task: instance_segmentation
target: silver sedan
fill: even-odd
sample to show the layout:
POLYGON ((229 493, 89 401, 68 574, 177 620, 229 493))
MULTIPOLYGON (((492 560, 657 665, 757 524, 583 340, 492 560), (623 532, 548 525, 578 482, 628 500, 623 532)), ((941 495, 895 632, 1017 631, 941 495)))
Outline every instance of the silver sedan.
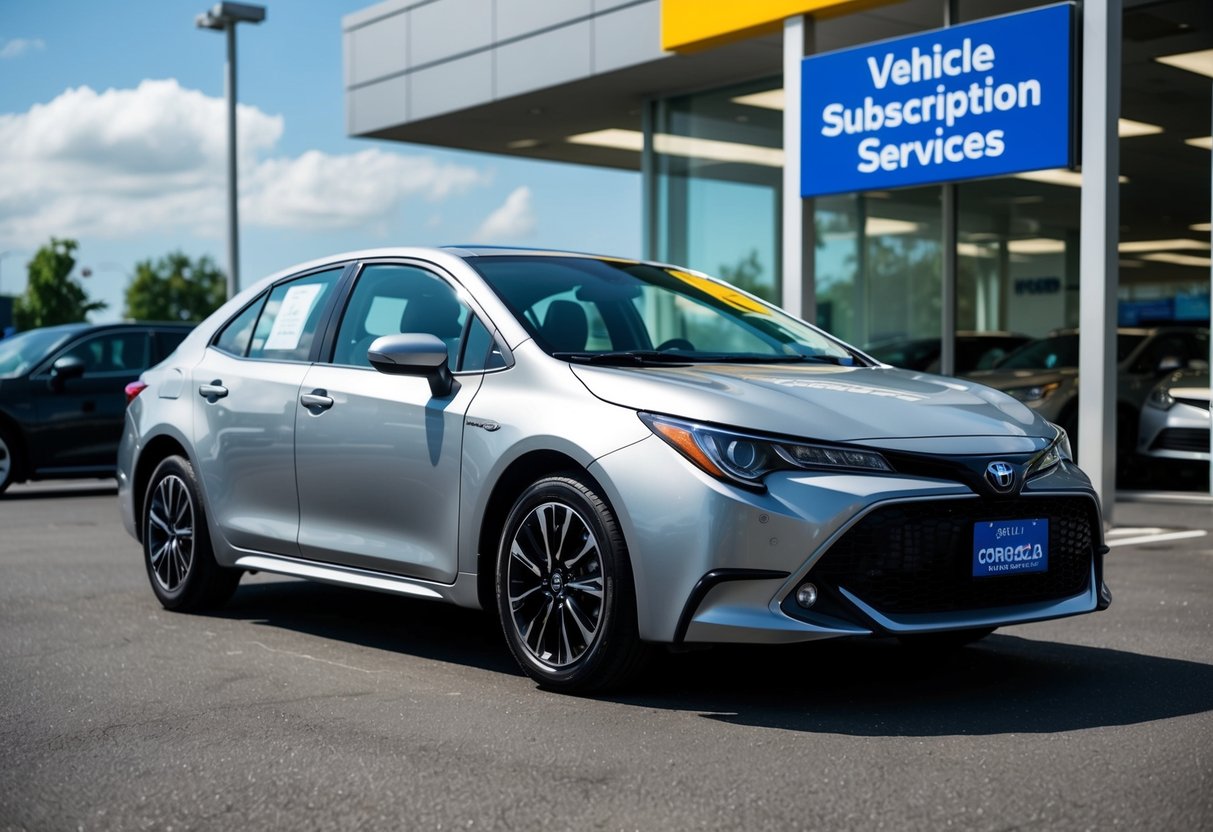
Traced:
POLYGON ((729 642, 785 643, 870 634, 938 644, 964 644, 1005 625, 1090 612, 1107 606, 1100 510, 1089 481, 1072 462, 1066 435, 1024 404, 980 384, 896 370, 730 285, 679 267, 613 258, 520 249, 399 249, 362 252, 316 261, 272 275, 233 298, 133 388, 120 455, 120 501, 127 530, 141 542, 152 589, 164 607, 189 611, 223 604, 245 570, 258 570, 495 610, 519 666, 545 687, 580 692, 621 685, 662 645, 729 642))
POLYGON ((1138 451, 1145 456, 1185 460, 1210 460, 1210 378, 1208 368, 1176 371, 1161 382, 1150 392, 1141 413, 1138 451))

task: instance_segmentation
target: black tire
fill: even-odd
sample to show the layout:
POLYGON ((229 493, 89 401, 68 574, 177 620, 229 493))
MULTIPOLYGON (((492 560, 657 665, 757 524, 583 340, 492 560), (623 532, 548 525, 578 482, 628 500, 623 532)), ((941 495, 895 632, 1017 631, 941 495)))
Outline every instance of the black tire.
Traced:
POLYGON ((992 627, 982 627, 902 636, 898 638, 903 646, 918 650, 937 651, 946 651, 955 650, 976 642, 992 634, 998 628, 992 627))
POLYGON ((22 462, 18 437, 14 431, 0 423, 0 494, 3 494, 8 487, 19 479, 22 462))
POLYGON ((644 666, 651 648, 639 640, 634 586, 627 549, 615 515, 605 501, 574 475, 542 478, 523 491, 507 517, 498 548, 496 583, 498 614, 509 649, 522 669, 543 687, 566 693, 586 693, 620 687, 644 666))
POLYGON ((189 461, 179 456, 169 456, 159 464, 152 475, 144 499, 142 516, 144 560, 152 590, 164 608, 177 611, 200 611, 218 608, 228 601, 240 579, 243 570, 223 568, 215 561, 204 510, 194 471, 189 461))

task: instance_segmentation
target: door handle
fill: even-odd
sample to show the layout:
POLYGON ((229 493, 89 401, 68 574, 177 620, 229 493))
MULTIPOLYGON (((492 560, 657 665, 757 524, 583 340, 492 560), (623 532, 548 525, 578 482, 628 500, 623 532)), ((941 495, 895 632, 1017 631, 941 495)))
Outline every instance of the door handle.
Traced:
POLYGON ((300 395, 300 403, 306 408, 315 413, 327 410, 332 407, 334 403, 334 399, 328 396, 326 391, 322 389, 317 389, 309 393, 300 395))
POLYGON ((203 384, 199 386, 199 395, 207 399, 209 403, 214 403, 219 399, 227 396, 229 392, 227 388, 223 386, 221 381, 217 379, 208 384, 203 384))

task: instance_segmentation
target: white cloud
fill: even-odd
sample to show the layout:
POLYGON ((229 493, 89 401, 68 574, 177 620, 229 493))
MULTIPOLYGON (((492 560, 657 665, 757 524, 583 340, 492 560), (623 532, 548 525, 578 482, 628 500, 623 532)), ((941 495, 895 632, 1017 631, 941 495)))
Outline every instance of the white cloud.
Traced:
POLYGON ((26 39, 17 38, 7 40, 0 48, 0 60, 15 59, 31 51, 39 51, 45 49, 45 42, 41 39, 26 39))
MULTIPOLYGON (((183 88, 173 80, 145 80, 135 89, 95 91, 87 87, 72 89, 23 113, 0 115, 0 183, 0 244, 26 242, 52 236, 121 238, 160 228, 181 228, 217 236, 221 231, 225 208, 226 122, 224 100, 183 88)), ((383 224, 407 198, 440 200, 484 183, 485 177, 474 168, 376 149, 341 155, 309 151, 295 158, 270 156, 284 132, 283 119, 248 105, 237 107, 242 224, 311 229, 383 224)))
POLYGON ((490 214, 475 233, 475 240, 485 242, 504 242, 516 240, 530 236, 534 233, 537 224, 532 205, 532 191, 527 187, 522 185, 509 194, 504 203, 490 214))

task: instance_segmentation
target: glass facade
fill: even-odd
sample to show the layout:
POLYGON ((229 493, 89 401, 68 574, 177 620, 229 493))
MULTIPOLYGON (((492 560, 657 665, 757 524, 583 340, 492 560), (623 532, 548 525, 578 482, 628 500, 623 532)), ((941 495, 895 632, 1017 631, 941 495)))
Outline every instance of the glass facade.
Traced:
MULTIPOLYGON (((1122 327, 1178 326, 1198 333, 1208 325, 1210 305, 1210 126, 1213 121, 1213 5, 1204 0, 1164 0, 1154 3, 1128 3, 1123 20, 1119 316, 1122 327)), ((722 276, 766 298, 780 300, 782 91, 779 77, 655 102, 652 141, 654 255, 722 276)), ((955 331, 958 375, 987 370, 1020 343, 1079 325, 1079 245, 1081 173, 1057 169, 957 184, 955 331)), ((944 309, 944 185, 824 197, 813 201, 815 242, 813 266, 818 324, 847 340, 921 369, 937 371, 944 309)), ((1123 485, 1145 485, 1167 466, 1149 457, 1149 439, 1138 436, 1142 403, 1177 358, 1168 354, 1136 376, 1121 368, 1117 423, 1122 461, 1151 461, 1149 466, 1125 464, 1123 485)), ((1042 5, 1028 0, 960 0, 956 7, 962 22, 1042 5)), ((818 24, 818 48, 830 49, 865 41, 843 18, 818 24)), ((1029 404, 1072 430, 1076 428, 1076 401, 1045 401, 1051 390, 1029 404)), ((1207 464, 1185 476, 1207 488, 1207 464)), ((918 23, 932 20, 925 3, 915 0, 918 23)), ((979 374, 986 383, 1006 387, 993 371, 979 374)), ((1202 360, 1186 356, 1181 362, 1199 371, 1202 360)), ((942 25, 943 3, 938 1, 939 17, 924 28, 942 25)))
POLYGON ((779 88, 779 78, 711 92, 666 99, 656 102, 654 137, 656 216, 655 241, 658 258, 718 275, 766 299, 779 302, 779 251, 782 150, 782 111, 768 106, 752 106, 742 103, 755 93, 779 88))

